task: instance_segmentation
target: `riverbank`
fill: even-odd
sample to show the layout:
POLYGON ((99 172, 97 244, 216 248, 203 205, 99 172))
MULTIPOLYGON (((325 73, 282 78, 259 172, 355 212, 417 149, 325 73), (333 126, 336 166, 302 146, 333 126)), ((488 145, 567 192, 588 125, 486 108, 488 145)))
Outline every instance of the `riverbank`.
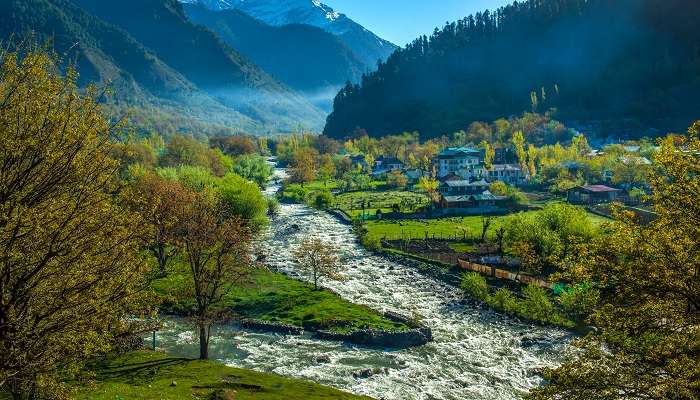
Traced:
MULTIPOLYGON (((426 398, 492 400, 516 400, 531 388, 541 385, 541 377, 534 371, 559 365, 571 335, 566 331, 521 322, 517 319, 505 317, 465 299, 461 291, 412 268, 376 255, 360 246, 351 228, 328 214, 303 205, 282 203, 278 213, 270 222, 269 228, 260 239, 260 250, 267 255, 265 262, 271 269, 295 278, 300 278, 293 261, 293 249, 307 237, 318 237, 337 246, 346 279, 341 282, 323 281, 323 285, 352 303, 365 305, 375 310, 392 311, 421 321, 431 328, 433 340, 425 345, 400 349, 355 345, 333 340, 322 340, 307 332, 301 336, 262 332, 241 331, 237 326, 225 325, 216 327, 212 335, 210 354, 212 358, 223 361, 229 365, 309 380, 359 394, 390 400, 417 400, 426 398)), ((194 357, 198 354, 197 339, 187 322, 176 318, 167 321, 162 330, 157 333, 157 348, 183 357, 194 357)))
MULTIPOLYGON (((232 287, 224 300, 224 306, 241 319, 240 327, 245 330, 297 335, 309 332, 322 339, 342 341, 362 345, 400 348, 423 345, 431 340, 432 336, 429 328, 415 324, 410 318, 388 315, 345 300, 339 295, 327 289, 314 290, 311 284, 291 278, 283 274, 261 269, 252 276, 247 284, 237 284, 232 287)), ((172 315, 183 316, 191 315, 194 308, 194 303, 191 297, 184 295, 186 275, 182 265, 175 265, 171 274, 167 277, 154 281, 152 285, 162 300, 161 312, 172 315)))
MULTIPOLYGON (((511 317, 516 317, 528 323, 553 326, 564 329, 581 336, 589 332, 592 328, 585 324, 583 320, 573 320, 567 317, 564 311, 558 306, 558 301, 552 293, 547 290, 539 288, 530 288, 527 284, 482 275, 487 292, 491 292, 495 297, 490 295, 479 297, 464 289, 464 276, 469 272, 456 265, 382 246, 382 240, 375 236, 370 236, 366 223, 354 229, 358 242, 367 250, 390 261, 407 266, 428 277, 439 280, 449 285, 462 290, 466 299, 476 304, 482 304, 495 311, 511 317)), ((342 210, 326 210, 327 213, 343 223, 347 223, 348 218, 342 210)), ((402 221, 378 221, 374 224, 388 223, 393 225, 402 221)), ((465 219, 452 217, 448 222, 452 224, 465 219)))
POLYGON ((90 365, 87 372, 94 375, 94 379, 87 378, 79 389, 76 398, 82 400, 147 399, 200 399, 223 400, 239 399, 256 400, 313 400, 320 399, 357 400, 371 400, 370 397, 354 395, 335 389, 310 382, 287 378, 272 374, 228 367, 218 362, 194 360, 186 358, 172 357, 163 353, 146 351, 138 351, 104 359, 90 365))

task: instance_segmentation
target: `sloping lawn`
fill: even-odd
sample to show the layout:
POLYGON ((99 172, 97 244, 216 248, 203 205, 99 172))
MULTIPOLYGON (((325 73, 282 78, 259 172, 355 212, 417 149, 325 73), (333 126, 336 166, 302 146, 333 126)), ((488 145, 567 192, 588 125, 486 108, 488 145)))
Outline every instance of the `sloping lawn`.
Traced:
POLYGON ((285 378, 275 375, 228 367, 217 362, 194 360, 170 357, 165 354, 145 351, 139 351, 101 361, 90 366, 90 370, 95 374, 95 382, 81 387, 76 398, 88 400, 153 399, 176 400, 202 399, 223 400, 233 399, 240 400, 309 400, 324 399, 357 400, 370 398, 350 394, 314 383, 285 378))
MULTIPOLYGON (((264 270, 258 270, 253 277, 250 284, 234 286, 225 300, 226 306, 244 318, 278 322, 311 329, 326 328, 338 330, 346 330, 352 328, 366 328, 392 330, 405 330, 409 328, 404 324, 389 320, 370 308, 352 303, 327 290, 314 290, 311 284, 295 280, 283 275, 264 270)), ((165 299, 165 311, 180 314, 187 314, 194 306, 193 299, 187 294, 188 276, 180 263, 174 267, 175 271, 166 278, 158 280, 152 284, 157 293, 165 299)))

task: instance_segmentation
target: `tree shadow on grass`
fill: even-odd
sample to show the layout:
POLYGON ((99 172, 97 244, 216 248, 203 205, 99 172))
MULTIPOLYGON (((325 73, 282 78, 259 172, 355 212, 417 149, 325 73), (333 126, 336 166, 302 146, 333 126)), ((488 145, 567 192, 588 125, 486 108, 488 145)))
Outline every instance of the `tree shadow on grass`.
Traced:
POLYGON ((114 365, 104 364, 97 369, 97 375, 103 379, 107 379, 126 378, 130 380, 135 380, 139 378, 149 377, 153 377, 160 368, 181 365, 194 361, 188 358, 166 358, 164 359, 135 363, 114 365))

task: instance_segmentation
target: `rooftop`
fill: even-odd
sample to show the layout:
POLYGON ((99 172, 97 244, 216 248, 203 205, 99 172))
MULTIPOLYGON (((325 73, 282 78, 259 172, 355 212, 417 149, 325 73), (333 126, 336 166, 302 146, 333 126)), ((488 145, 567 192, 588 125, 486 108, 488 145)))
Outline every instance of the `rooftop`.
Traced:
POLYGON ((479 181, 470 182, 469 180, 449 180, 444 182, 444 184, 450 187, 478 187, 489 186, 489 183, 483 179, 479 181))
POLYGON ((586 185, 584 186, 580 186, 576 188, 581 189, 582 189, 586 191, 593 192, 601 193, 608 192, 618 192, 621 190, 602 185, 586 185))
POLYGON ((465 147, 450 147, 452 148, 447 148, 443 150, 443 151, 439 153, 438 157, 445 157, 466 156, 479 156, 481 153, 481 151, 476 149, 465 147))
POLYGON ((403 164, 402 162, 395 157, 386 157, 382 155, 375 160, 376 162, 380 162, 383 164, 403 164))
POLYGON ((480 194, 465 195, 451 196, 444 196, 445 201, 449 203, 459 202, 476 201, 501 200, 503 200, 507 197, 501 196, 497 196, 493 194, 490 191, 486 190, 480 194))
POLYGON ((492 170, 499 171, 511 170, 516 171, 520 171, 521 169, 520 165, 514 164, 493 164, 492 166, 492 170))

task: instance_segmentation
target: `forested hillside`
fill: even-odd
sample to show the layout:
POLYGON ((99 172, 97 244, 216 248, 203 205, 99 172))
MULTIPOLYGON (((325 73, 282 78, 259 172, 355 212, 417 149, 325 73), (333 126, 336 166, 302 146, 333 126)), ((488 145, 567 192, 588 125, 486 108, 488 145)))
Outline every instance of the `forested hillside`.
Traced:
POLYGON ((221 39, 250 59, 263 69, 290 87, 306 95, 313 103, 329 107, 336 92, 347 80, 358 81, 366 67, 338 37, 319 28, 309 25, 293 24, 276 27, 264 23, 236 9, 213 11, 201 5, 183 4, 187 15, 193 22, 205 26, 218 34, 221 39))
POLYGON ((181 4, 175 0, 76 0, 86 9, 101 18, 122 28, 153 51, 160 58, 175 68, 199 87, 226 105, 262 121, 271 130, 289 130, 299 124, 315 128, 323 114, 304 99, 275 80, 239 53, 225 44, 212 32, 205 28, 192 24, 185 14, 181 4))
POLYGON ((324 134, 335 137, 344 137, 361 127, 374 136, 417 130, 426 136, 438 136, 464 129, 473 121, 490 120, 531 110, 542 112, 556 107, 559 119, 570 122, 613 121, 633 121, 630 125, 641 128, 679 129, 688 124, 700 106, 700 100, 696 94, 700 84, 700 10, 696 0, 530 0, 512 4, 492 12, 486 11, 447 25, 430 36, 421 37, 395 53, 373 73, 363 77, 361 85, 347 85, 336 97, 332 114, 328 118, 324 134))
POLYGON ((309 128, 320 127, 324 114, 305 99, 275 80, 217 38, 214 33, 194 25, 187 20, 180 4, 174 0, 127 1, 9 0, 0 2, 0 39, 8 43, 34 42, 51 47, 69 63, 75 64, 82 85, 92 82, 108 85, 113 91, 106 99, 109 109, 120 116, 129 111, 138 123, 134 128, 145 131, 157 128, 161 132, 187 132, 195 134, 244 131, 253 133, 288 132, 301 125, 309 128))

